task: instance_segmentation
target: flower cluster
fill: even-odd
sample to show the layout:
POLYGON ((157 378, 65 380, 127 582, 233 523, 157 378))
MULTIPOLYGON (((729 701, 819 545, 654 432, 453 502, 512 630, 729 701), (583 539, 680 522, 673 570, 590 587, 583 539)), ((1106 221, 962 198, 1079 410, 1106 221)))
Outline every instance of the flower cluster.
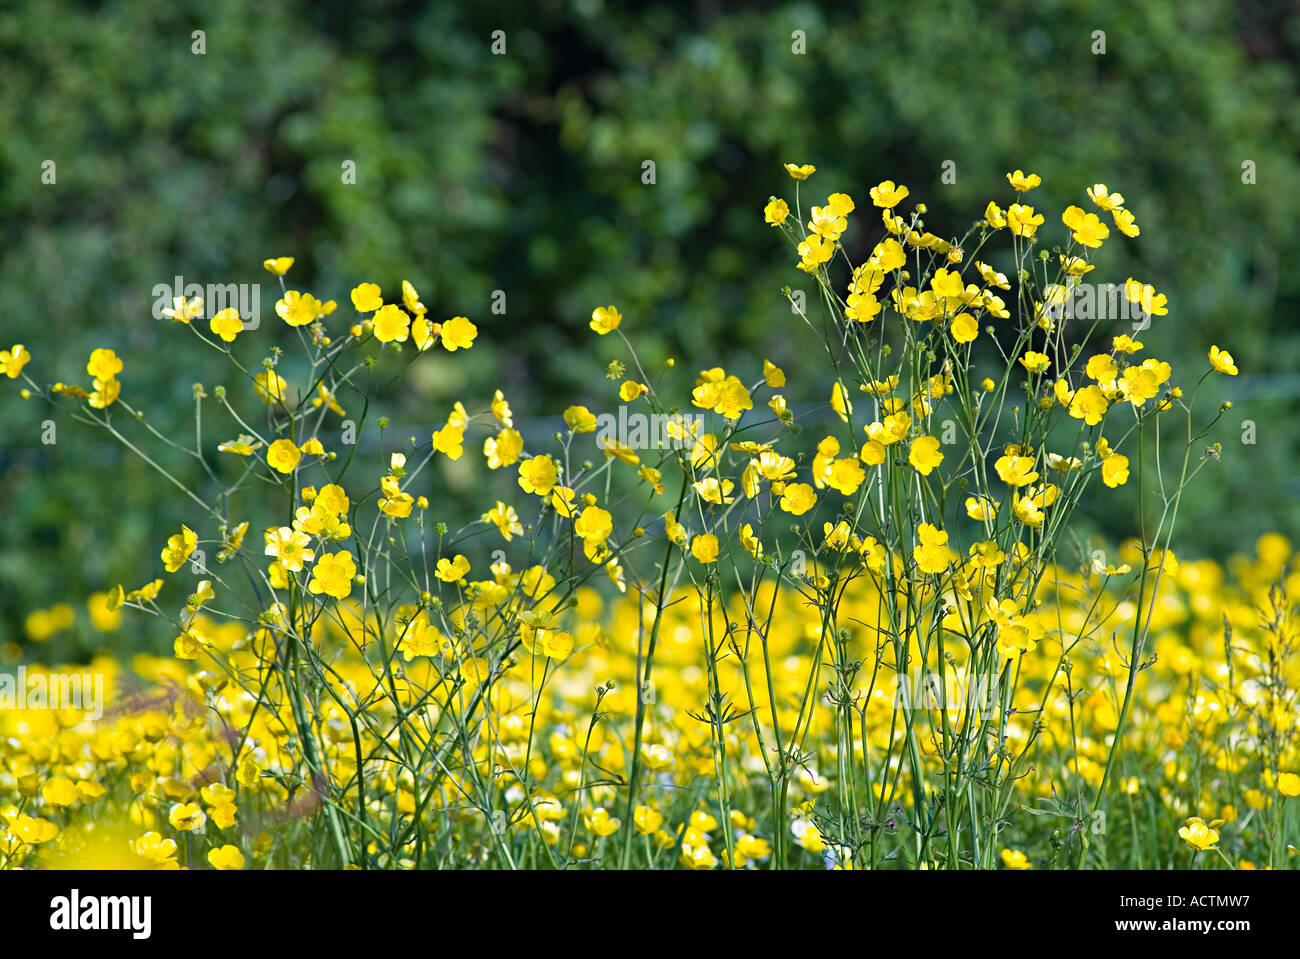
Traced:
MULTIPOLYGON (((792 384, 775 358, 758 368, 645 369, 615 305, 596 307, 588 325, 629 350, 608 372, 618 401, 664 419, 672 444, 640 449, 599 434, 588 406, 567 406, 560 434, 528 436, 502 390, 458 400, 396 445, 383 418, 367 452, 346 413, 382 401, 380 364, 472 349, 480 328, 463 315, 435 323, 410 281, 393 302, 371 281, 350 290, 353 319, 338 321, 339 303, 285 285, 292 257, 264 262, 283 287, 275 312, 303 352, 293 364, 243 326, 236 311, 218 311, 202 329, 203 305, 179 301, 169 316, 231 361, 241 388, 194 388, 196 423, 213 399, 225 438, 208 450, 198 429, 192 455, 193 477, 148 462, 197 507, 161 539, 161 567, 103 593, 101 616, 149 614, 168 626, 173 656, 97 663, 122 694, 130 672, 152 684, 96 722, 59 710, 1 713, 0 866, 101 859, 108 864, 411 867, 434 866, 977 867, 1170 862, 1188 846, 1271 865, 1298 762, 1289 610, 1276 590, 1289 545, 1270 537, 1231 587, 1213 564, 1178 563, 1170 540, 1183 488, 1219 454, 1191 456, 1210 424, 1193 425, 1194 396, 1210 373, 1237 374, 1235 360, 1216 346, 1190 397, 1144 344, 1123 333, 1098 346, 1058 306, 1112 234, 1140 235, 1124 197, 1097 183, 1085 192, 1099 214, 1068 206, 1057 250, 1036 249, 1049 227, 1026 197, 1041 181, 1019 170, 962 237, 931 234, 907 187, 886 179, 867 191, 878 234, 855 238, 863 213, 849 193, 833 192, 804 215, 798 193, 816 168, 787 164, 796 195, 768 201, 762 219, 787 240, 821 313, 787 290, 793 311, 828 357, 823 382, 792 384), (1115 555, 1067 560, 1071 513, 1091 490, 1125 487, 1131 480, 1156 520, 1115 555), (475 477, 482 513, 460 525, 429 517, 451 464, 475 477), (1130 817, 1137 803, 1168 830, 1151 851, 1117 828, 1105 843, 1084 841, 1097 816, 1130 817), (1153 459, 1164 419, 1186 418, 1186 447, 1153 459)), ((108 347, 86 364, 95 389, 39 385, 22 372, 29 354, 21 345, 0 355, 0 372, 25 379, 24 395, 76 400, 74 415, 138 449, 123 429, 153 430, 116 379, 124 365, 108 347)), ((1130 277, 1123 295, 1152 316, 1168 315, 1166 296, 1130 277)))

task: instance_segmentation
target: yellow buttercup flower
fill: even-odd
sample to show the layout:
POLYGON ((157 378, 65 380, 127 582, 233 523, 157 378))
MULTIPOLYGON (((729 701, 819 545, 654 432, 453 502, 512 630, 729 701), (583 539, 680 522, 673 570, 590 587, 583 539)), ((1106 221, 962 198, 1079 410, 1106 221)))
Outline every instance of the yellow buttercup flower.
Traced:
POLYGON ((774 198, 764 207, 764 218, 766 223, 773 226, 778 226, 785 222, 790 212, 788 205, 784 200, 774 198))
POLYGON ((1019 204, 1012 204, 1008 209, 1006 215, 1008 226, 1015 235, 1025 237, 1034 237, 1038 226, 1044 222, 1044 218, 1041 214, 1037 214, 1033 206, 1019 204))
POLYGON ((620 313, 614 305, 598 307, 593 310, 589 325, 592 330, 603 336, 618 329, 622 318, 620 313))
POLYGON ((1045 372, 1049 367, 1051 363, 1050 357, 1043 353, 1032 351, 1028 351, 1020 358, 1020 362, 1028 372, 1037 374, 1045 372))
POLYGON ((162 553, 162 558, 165 568, 169 572, 177 572, 193 552, 197 545, 197 537, 194 531, 183 525, 181 533, 170 537, 162 553))
POLYGON ((695 536, 691 542, 691 552, 693 557, 702 564, 710 564, 716 562, 719 551, 719 545, 717 537, 713 534, 706 533, 695 536))
POLYGON ((309 325, 327 312, 325 305, 311 295, 295 290, 287 290, 282 299, 275 304, 275 312, 288 326, 299 327, 309 325))
POLYGON ((792 483, 785 486, 780 498, 779 503, 781 509, 796 516, 802 515, 810 510, 816 503, 816 496, 811 486, 806 483, 792 483))
POLYGON ((123 362, 112 349, 99 348, 92 352, 86 366, 87 373, 93 378, 99 380, 107 380, 116 377, 123 369, 123 362))
POLYGON ((575 433, 581 434, 594 432, 597 427, 597 417, 585 406, 576 405, 568 407, 564 412, 563 418, 567 426, 575 433))
POLYGON ((175 829, 182 831, 194 831, 202 828, 208 818, 197 803, 178 803, 171 807, 168 814, 168 820, 175 829))
POLYGON ((1086 213, 1077 206, 1068 206, 1062 215, 1062 221, 1072 232, 1073 239, 1085 247, 1098 248, 1102 245, 1102 241, 1109 235, 1109 228, 1093 213, 1086 213))
POLYGON ((888 210, 892 210, 908 196, 910 192, 906 186, 896 184, 891 180, 884 180, 869 190, 869 194, 875 206, 888 210))
POLYGON ((354 307, 359 313, 367 313, 377 311, 383 304, 381 289, 378 284, 365 282, 360 284, 351 291, 350 297, 354 307))
POLYGON ((1001 859, 1005 867, 1011 870, 1026 870, 1031 868, 1031 864, 1025 854, 1019 850, 1003 849, 1000 853, 1001 859))
POLYGON ((350 595, 353 579, 356 575, 356 567, 351 552, 341 551, 336 553, 323 555, 316 561, 308 588, 314 594, 324 594, 342 600, 350 595))
POLYGON ((30 354, 22 343, 13 346, 11 350, 0 351, 0 372, 11 379, 16 379, 20 374, 23 368, 30 361, 30 354))
MULTIPOLYGON (((400 307, 394 304, 385 304, 379 308, 372 318, 375 337, 382 342, 404 342, 408 339, 411 321, 409 315, 400 307)), ((446 335, 446 327, 444 326, 444 338, 446 335)))
POLYGON ((228 343, 234 341, 239 333, 243 330, 243 322, 237 308, 225 308, 211 318, 209 325, 212 332, 228 343))
POLYGON ((265 555, 275 557, 278 563, 288 572, 301 572, 305 562, 310 562, 314 557, 314 551, 307 548, 311 541, 307 535, 286 526, 268 531, 265 535, 265 555))
POLYGON ((467 318, 462 316, 457 316, 442 324, 441 331, 441 342, 446 350, 453 352, 459 349, 467 349, 471 348, 478 332, 478 327, 467 318))
POLYGON ((928 476, 934 469, 938 467, 944 458, 944 454, 938 450, 940 445, 938 438, 931 436, 922 436, 913 441, 909 453, 908 462, 923 476, 928 476))
POLYGON ((1217 345, 1212 345, 1209 352, 1209 358, 1212 368, 1217 371, 1229 375, 1238 375, 1238 369, 1232 356, 1228 351, 1218 349, 1217 345))
POLYGON ((301 459, 302 451, 290 440, 282 438, 274 441, 268 448, 266 456, 268 464, 280 473, 289 474, 294 471, 301 459))
POLYGON ((1036 174, 1026 174, 1022 171, 1018 169, 1011 173, 1007 173, 1006 177, 1012 188, 1018 193, 1025 193, 1037 187, 1041 184, 1041 178, 1036 174))
POLYGON ((548 455, 542 454, 524 461, 519 467, 518 484, 525 492, 544 497, 549 495, 558 478, 557 463, 548 455))
POLYGON ((949 534, 928 523, 921 523, 918 527, 918 544, 914 547, 913 556, 918 568, 924 573, 937 574, 944 572, 957 557, 955 553, 947 546, 949 534))
POLYGON ((1219 840, 1219 834, 1217 830, 1207 825, 1204 820, 1199 817, 1193 817, 1188 819, 1178 831, 1179 836, 1192 848, 1199 851, 1203 851, 1215 848, 1219 840))
POLYGON ((227 844, 209 851, 207 855, 208 862, 216 869, 221 871, 242 869, 245 864, 245 857, 236 846, 227 844))

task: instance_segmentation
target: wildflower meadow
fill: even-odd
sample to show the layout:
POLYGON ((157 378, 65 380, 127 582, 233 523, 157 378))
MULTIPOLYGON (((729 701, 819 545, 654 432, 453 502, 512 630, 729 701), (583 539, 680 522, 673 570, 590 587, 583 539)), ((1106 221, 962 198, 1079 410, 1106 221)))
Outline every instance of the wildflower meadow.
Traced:
MULTIPOLYGON (((91 589, 24 604, 0 655, 0 871, 886 871, 1009 872, 1293 870, 1300 862, 1300 576, 1286 528, 1240 537, 1232 552, 1209 552, 1197 529, 1237 524, 1250 505, 1214 499, 1246 440, 1234 390, 1266 358, 1181 319, 1196 306, 1141 247, 1172 243, 1164 208, 1103 164, 1040 172, 1049 144, 1025 140, 1011 154, 1021 168, 962 168, 979 185, 972 203, 952 201, 945 170, 921 184, 884 158, 853 161, 790 140, 761 172, 762 191, 729 200, 747 224, 735 257, 763 264, 765 348, 714 338, 666 345, 653 303, 679 294, 633 268, 602 274, 563 318, 508 307, 506 285, 472 303, 439 295, 443 272, 354 266, 325 253, 320 236, 262 248, 260 261, 208 264, 222 283, 192 282, 193 263, 158 260, 146 308, 127 323, 97 326, 76 359, 40 330, 0 341, 0 416, 26 416, 51 458, 111 448, 115 468, 81 466, 88 489, 123 504, 95 516, 109 543, 143 523, 145 547, 115 550, 91 589), (552 324, 580 331, 561 365, 578 390, 540 394, 511 371, 512 345, 552 324), (143 350, 131 324, 147 325, 161 345, 143 350)), ((52 902, 51 929, 97 929, 96 904, 75 889, 52 902)), ((665 165, 633 171, 645 190, 671 191, 665 165)), ((342 160, 338 188, 364 183, 367 168, 342 160)))

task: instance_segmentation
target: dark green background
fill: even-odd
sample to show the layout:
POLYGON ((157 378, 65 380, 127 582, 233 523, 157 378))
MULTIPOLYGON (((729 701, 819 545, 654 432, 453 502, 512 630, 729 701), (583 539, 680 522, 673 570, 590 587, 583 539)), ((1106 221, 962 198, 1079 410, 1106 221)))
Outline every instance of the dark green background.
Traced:
MULTIPOLYGON (((753 380, 765 355, 788 367, 792 402, 824 403, 820 365, 779 290, 800 280, 789 251, 760 219, 767 196, 792 192, 781 162, 815 162, 814 194, 847 191, 865 208, 867 187, 888 176, 929 205, 928 229, 959 234, 992 198, 1007 200, 1006 170, 1022 167, 1044 177, 1033 198, 1059 233, 1059 211, 1097 180, 1125 193, 1143 231, 1136 243, 1112 234, 1095 277, 1121 282, 1132 273, 1169 295, 1170 312, 1142 336, 1188 383, 1202 371, 1210 341, 1233 350, 1244 375, 1215 382, 1205 412, 1224 394, 1236 402, 1217 434, 1225 454, 1184 503, 1178 553, 1224 557, 1269 528, 1294 534, 1299 514, 1296 462, 1300 277, 1289 265, 1300 245, 1297 79, 1300 26, 1296 3, 1140 2, 772 4, 730 13, 726 4, 511 3, 74 3, 44 0, 0 11, 0 347, 26 343, 34 379, 83 383, 88 351, 110 345, 125 359, 124 392, 163 428, 190 435, 192 383, 233 383, 224 362, 152 312, 152 288, 179 275, 202 282, 267 282, 263 257, 296 255, 290 284, 341 301, 363 279, 394 295, 402 278, 413 280, 435 319, 467 313, 482 329, 474 351, 427 356, 383 405, 397 423, 425 436, 457 398, 480 402, 501 386, 523 419, 555 417, 572 401, 608 410, 612 387, 600 375, 620 344, 586 330, 592 306, 616 302, 645 361, 681 358, 683 395, 694 369, 721 364, 753 380), (506 31, 507 55, 490 54, 492 30, 506 31), (57 161, 57 185, 41 185, 41 163, 57 161), (491 316, 489 298, 505 290, 508 314, 491 316), (343 160, 357 163, 357 185, 339 182, 343 160), (1242 420, 1256 422, 1258 443, 1241 444, 1242 420), (191 53, 192 30, 206 31, 206 55, 191 53), (641 183, 642 161, 656 161, 657 184, 641 183), (1106 31, 1107 54, 1092 55, 1093 30, 1106 31), (956 162, 956 184, 939 183, 943 161, 956 162), (1244 160, 1257 164, 1257 185, 1240 182, 1244 160), (807 54, 791 53, 793 30, 805 31, 807 54)), ((0 641, 19 639, 26 612, 120 582, 135 586, 153 576, 163 539, 193 513, 104 436, 62 419, 57 446, 39 444, 44 404, 23 401, 0 380, 0 641)), ((1134 531, 1134 501, 1108 496, 1084 525, 1116 538, 1134 531)), ((274 320, 268 283, 257 341, 236 348, 251 361, 293 333, 274 320)), ((48 652, 70 655, 97 645, 82 614, 77 628, 48 652)), ((483 508, 451 479, 453 498, 434 507, 451 520, 483 508)), ((845 240, 861 246, 876 232, 863 217, 845 240)), ((212 425, 212 443, 238 431, 212 425)))

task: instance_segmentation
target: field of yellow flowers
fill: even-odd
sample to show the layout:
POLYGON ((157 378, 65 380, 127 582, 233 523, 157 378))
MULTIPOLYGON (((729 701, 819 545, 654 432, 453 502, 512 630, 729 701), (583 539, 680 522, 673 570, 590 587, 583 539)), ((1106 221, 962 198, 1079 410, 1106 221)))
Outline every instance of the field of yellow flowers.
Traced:
MULTIPOLYGON (((728 370, 715 355, 644 368, 635 348, 637 320, 610 304, 592 310, 591 335, 618 337, 626 357, 604 370, 617 416, 570 405, 553 435, 524 435, 502 390, 481 384, 413 436, 395 436, 381 414, 385 394, 427 350, 464 351, 495 331, 466 317, 432 318, 410 281, 397 292, 358 281, 343 304, 294 287, 287 255, 263 264, 280 284, 275 335, 246 329, 239 312, 179 298, 167 311, 176 331, 228 356, 232 381, 177 397, 133 397, 130 360, 105 343, 73 382, 55 382, 23 344, 0 353, 0 368, 30 402, 46 402, 118 439, 192 502, 130 584, 105 583, 91 610, 115 626, 157 616, 175 637, 172 656, 100 657, 88 664, 27 664, 0 703, 0 868, 930 869, 1279 868, 1295 864, 1300 779, 1292 544, 1272 534, 1224 566, 1176 555, 1180 495, 1218 459, 1216 377, 1238 373, 1232 355, 1208 343, 1204 368, 1177 371, 1158 359, 1160 326, 1138 339, 1071 306, 1112 233, 1141 234, 1126 198, 1096 183, 1051 218, 1031 205, 1039 177, 1016 170, 963 237, 934 236, 906 186, 886 180, 857 195, 834 191, 804 207, 816 168, 789 164, 789 196, 769 199, 761 214, 816 293, 786 296, 803 340, 826 354, 822 382, 790 384, 778 363, 728 370), (1081 541, 1070 522, 1077 503, 1136 485, 1143 524, 1115 546, 1081 541), (473 459, 483 497, 480 516, 440 518, 441 466, 473 459), (194 404, 194 437, 163 436, 150 425, 145 401, 194 404), (100 716, 54 695, 82 673, 105 684, 100 716), (853 264, 839 240, 850 229, 878 237, 869 259, 853 264), (151 447, 186 453, 189 473, 163 466, 151 447)), ((1168 312, 1153 284, 1127 277, 1119 301, 1144 318, 1168 312)), ((33 610, 27 632, 56 630, 67 609, 33 610)))

